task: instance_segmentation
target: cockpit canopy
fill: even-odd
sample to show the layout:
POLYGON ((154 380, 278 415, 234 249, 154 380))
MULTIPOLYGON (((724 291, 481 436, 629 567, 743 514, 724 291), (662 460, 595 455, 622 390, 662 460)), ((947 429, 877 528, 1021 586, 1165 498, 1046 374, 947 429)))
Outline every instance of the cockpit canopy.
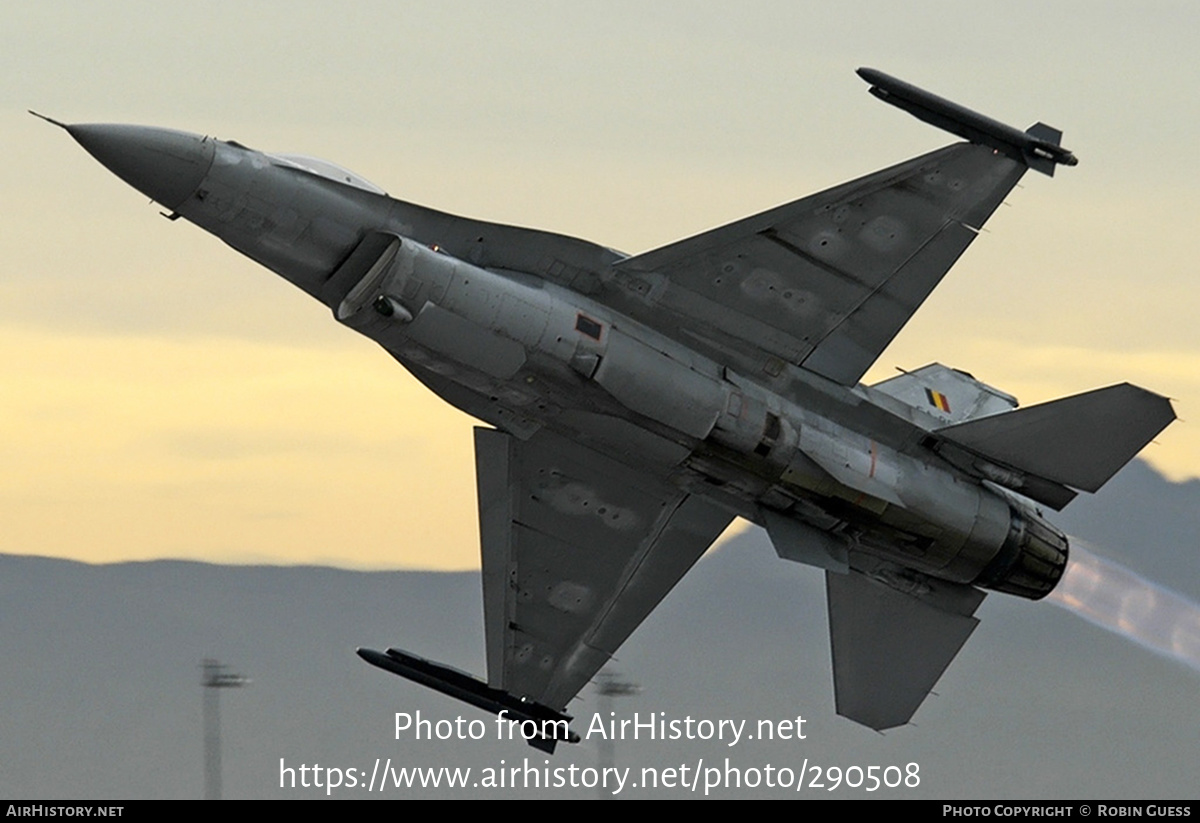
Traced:
POLYGON ((373 193, 386 196, 386 191, 351 171, 337 164, 321 159, 309 156, 290 154, 269 154, 268 156, 278 165, 295 168, 333 181, 373 193))

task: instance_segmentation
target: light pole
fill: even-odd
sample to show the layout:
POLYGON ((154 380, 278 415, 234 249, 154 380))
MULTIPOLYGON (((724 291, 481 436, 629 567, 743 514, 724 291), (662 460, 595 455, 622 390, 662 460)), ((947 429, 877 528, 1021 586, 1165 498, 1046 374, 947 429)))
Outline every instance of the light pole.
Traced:
MULTIPOLYGON (((639 685, 610 671, 604 671, 599 674, 595 682, 599 700, 599 706, 602 718, 606 724, 612 717, 613 697, 628 696, 639 693, 641 689, 639 685)), ((600 739, 598 747, 598 761, 601 775, 605 774, 604 769, 615 766, 615 742, 606 735, 600 739)), ((602 780, 598 785, 601 799, 611 799, 612 795, 606 792, 602 780)))
POLYGON ((203 716, 205 755, 205 800, 221 800, 222 785, 221 780, 220 719, 219 714, 218 689, 240 687, 250 683, 249 679, 241 675, 223 671, 227 668, 214 659, 204 659, 202 663, 203 709, 203 716))

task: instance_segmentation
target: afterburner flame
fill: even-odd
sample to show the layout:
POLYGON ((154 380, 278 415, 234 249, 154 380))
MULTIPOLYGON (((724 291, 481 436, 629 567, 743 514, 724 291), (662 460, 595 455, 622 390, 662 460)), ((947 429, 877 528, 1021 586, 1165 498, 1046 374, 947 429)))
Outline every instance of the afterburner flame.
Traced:
POLYGON ((1046 599, 1083 617, 1093 623, 1130 639, 1147 649, 1175 659, 1200 672, 1200 606, 1184 597, 1084 548, 1076 538, 1071 538, 1071 559, 1061 583, 1046 599))

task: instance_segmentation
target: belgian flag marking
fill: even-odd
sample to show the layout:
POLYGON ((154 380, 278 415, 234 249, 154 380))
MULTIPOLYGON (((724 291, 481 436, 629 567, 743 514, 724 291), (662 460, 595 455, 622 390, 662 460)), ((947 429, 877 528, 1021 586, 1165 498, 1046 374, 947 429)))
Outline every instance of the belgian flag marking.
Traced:
POLYGON ((925 390, 929 403, 945 413, 950 413, 950 406, 946 395, 936 391, 926 388, 925 390))

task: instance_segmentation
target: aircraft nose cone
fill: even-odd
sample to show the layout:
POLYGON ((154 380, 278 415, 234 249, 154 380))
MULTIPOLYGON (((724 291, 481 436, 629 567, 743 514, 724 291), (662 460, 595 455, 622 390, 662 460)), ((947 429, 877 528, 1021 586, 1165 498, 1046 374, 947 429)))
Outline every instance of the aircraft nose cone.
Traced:
POLYGON ((215 141, 196 134, 160 128, 125 125, 83 124, 64 126, 74 139, 97 160, 127 183, 169 209, 175 209, 193 193, 207 174, 213 159, 215 141))

